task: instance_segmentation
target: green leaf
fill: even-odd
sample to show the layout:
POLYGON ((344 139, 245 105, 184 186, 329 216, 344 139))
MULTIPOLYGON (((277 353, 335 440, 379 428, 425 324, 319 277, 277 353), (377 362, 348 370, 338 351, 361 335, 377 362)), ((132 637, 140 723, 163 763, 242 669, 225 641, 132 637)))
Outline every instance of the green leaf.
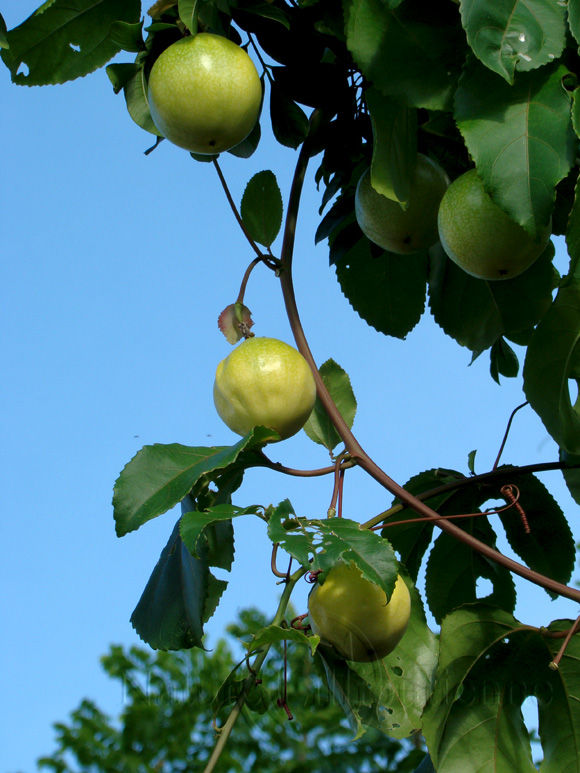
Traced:
POLYGON ((151 116, 147 95, 147 86, 144 69, 140 67, 124 86, 124 95, 128 112, 135 123, 141 128, 158 137, 164 137, 155 125, 151 116))
POLYGON ((308 636, 304 633, 296 629, 284 626, 272 624, 257 631, 249 642, 245 642, 244 645, 249 653, 253 653, 268 645, 275 644, 285 641, 289 641, 309 648, 313 655, 320 641, 320 637, 317 635, 308 636))
POLYGON ((383 196, 403 204, 408 202, 416 157, 416 144, 417 120, 416 111, 395 100, 387 98, 376 89, 371 87, 366 90, 365 95, 370 114, 373 133, 373 151, 371 167, 371 183, 373 188, 383 196))
POLYGON ((559 446, 571 454, 580 454, 580 407, 577 400, 572 404, 569 385, 576 346, 580 337, 580 280, 574 280, 560 288, 553 304, 532 335, 527 352, 523 371, 525 395, 532 407, 540 417, 546 428, 559 446))
POLYGON ((218 447, 190 447, 177 444, 162 445, 158 444, 143 447, 125 467, 116 481, 113 498, 114 515, 117 535, 121 536, 138 528, 149 520, 169 510, 183 499, 202 476, 211 475, 236 465, 239 460, 239 467, 260 463, 252 455, 252 449, 258 447, 272 437, 272 431, 265 428, 256 428, 234 446, 218 447))
MULTIPOLYGON (((426 591, 429 608, 438 622, 452 610, 464 604, 480 600, 494 604, 509 612, 513 611, 516 601, 515 588, 511 572, 481 556, 456 538, 444 532, 438 535, 429 556, 426 571, 426 591), (477 582, 481 578, 491 580, 493 591, 484 598, 478 597, 477 582)), ((477 516, 470 519, 462 519, 455 523, 487 545, 495 547, 495 535, 485 516, 477 516)), ((477 512, 475 505, 479 498, 470 492, 463 490, 463 497, 453 497, 453 510, 465 513, 477 512), (463 498, 463 507, 457 507, 463 498)), ((448 514, 447 509, 439 508, 440 514, 448 514)))
POLYGON ((397 575, 397 563, 390 543, 372 531, 362 528, 358 522, 346 518, 308 519, 296 517, 289 502, 285 500, 278 507, 269 509, 268 534, 273 543, 277 543, 305 567, 313 571, 320 570, 324 573, 331 569, 338 561, 353 562, 366 578, 383 589, 389 598, 394 588, 397 575))
POLYGON ((139 69, 137 64, 133 63, 116 63, 108 65, 105 69, 113 88, 115 94, 119 93, 135 74, 139 69))
POLYGON ((261 137, 261 127, 259 121, 257 121, 249 135, 237 145, 229 149, 227 152, 239 158, 250 158, 258 147, 261 137))
POLYGON ((0 48, 5 49, 9 48, 9 45, 7 35, 7 27, 4 18, 0 13, 0 48))
POLYGON ((517 376, 519 369, 519 362, 516 354, 506 341, 500 336, 492 346, 490 353, 490 371, 493 379, 499 384, 500 382, 499 375, 506 377, 513 378, 517 376))
POLYGON ((179 18, 191 34, 195 35, 197 32, 197 12, 198 0, 178 0, 178 10, 179 18))
POLYGON ((523 508, 530 530, 527 534, 516 509, 512 508, 499 513, 508 540, 512 548, 530 568, 564 584, 570 580, 574 569, 576 554, 574 539, 567 520, 560 507, 543 484, 533 475, 518 475, 513 481, 520 493, 518 503, 523 508))
POLYGON ((455 773, 461 770, 474 770, 499 773, 534 772, 528 733, 521 716, 521 704, 528 691, 531 679, 537 679, 539 664, 526 647, 529 638, 523 637, 521 644, 505 644, 504 639, 520 626, 509 613, 484 605, 475 605, 455 611, 444 620, 441 629, 440 654, 433 694, 423 716, 423 732, 437 773, 455 773))
MULTIPOLYGON (((209 526, 230 523, 233 518, 249 514, 257 514, 262 509, 257 506, 243 508, 228 504, 214 506, 203 512, 199 512, 195 510, 185 511, 181 518, 180 535, 185 545, 192 555, 196 556, 200 542, 200 537, 205 534, 209 526)), ((223 567, 229 569, 229 566, 223 567)))
POLYGON ((180 538, 178 520, 167 544, 163 550, 140 599, 131 617, 131 622, 140 637, 154 649, 172 650, 189 648, 195 646, 202 646, 204 611, 208 587, 208 576, 209 570, 205 560, 191 555, 180 538))
POLYGON ((111 40, 122 50, 130 52, 140 52, 144 47, 144 43, 142 35, 143 21, 138 22, 133 24, 121 21, 116 21, 111 26, 111 40))
POLYGON ((552 293, 557 275, 551 263, 555 251, 551 242, 539 259, 522 274, 512 279, 497 281, 490 281, 474 278, 466 273, 447 257, 441 247, 431 249, 431 273, 429 279, 429 304, 436 322, 459 343, 478 354, 494 344, 501 335, 511 337, 527 334, 546 312, 552 301, 552 293))
POLYGON ((296 148, 301 145, 308 133, 308 118, 302 109, 291 99, 285 93, 274 81, 270 88, 270 114, 273 132, 277 141, 287 147, 296 148))
MULTIPOLYGON (((397 525, 396 522, 419 517, 416 512, 408 508, 402 507, 399 511, 394 513, 386 522, 381 534, 390 541, 412 578, 416 581, 424 555, 432 539, 434 525, 427 521, 422 521, 397 525)), ((418 474, 405 483, 404 489, 410 493, 416 495, 443 487, 458 480, 462 480, 466 477, 457 471, 440 468, 435 468, 418 474)), ((455 496, 456 491, 448 490, 434 495, 425 500, 429 507, 438 512, 446 502, 455 496)), ((396 497, 393 501, 393 506, 401 505, 400 499, 396 497)))
POLYGON ((455 118, 487 192, 502 209, 534 237, 545 229, 549 222, 554 202, 556 184, 567 175, 575 159, 575 142, 570 119, 570 98, 561 81, 568 71, 562 66, 547 66, 529 73, 520 73, 512 86, 478 63, 474 62, 465 70, 457 89, 455 103, 455 118))
MULTIPOLYGON (((569 642, 557 670, 545 668, 536 676, 544 681, 544 688, 539 696, 539 730, 544 756, 540 769, 541 773, 560 773, 565 770, 576 771, 580 768, 578 749, 580 749, 580 636, 576 633, 569 642)), ((543 648, 550 650, 544 662, 556 655, 561 645, 562 639, 545 637, 542 641, 543 648)), ((551 624, 548 630, 561 632, 570 629, 573 624, 573 620, 561 620, 551 624)))
POLYGON ((376 700, 373 719, 371 713, 361 707, 359 711, 364 722, 373 725, 394 738, 405 738, 421 726, 421 716, 432 690, 432 683, 438 658, 438 638, 427 626, 420 596, 410 581, 406 579, 411 595, 411 614, 406 632, 394 651, 381 660, 370 663, 349 663, 350 668, 364 680, 376 700))
POLYGON ((22 85, 43 85, 60 83, 83 76, 102 66, 121 49, 111 34, 111 25, 117 21, 135 24, 139 21, 141 6, 138 0, 55 0, 42 6, 20 25, 7 33, 9 48, 2 51, 2 58, 10 70, 13 82, 22 85))
POLYGON ((577 504, 580 504, 580 455, 572 455, 560 448, 560 460, 569 465, 578 465, 577 469, 565 469, 562 471, 565 482, 572 497, 577 504))
POLYGON ((518 3, 511 0, 460 0, 461 18, 471 48, 484 65, 500 75, 509 83, 513 83, 515 70, 527 71, 552 62, 561 55, 565 42, 566 20, 566 10, 564 6, 551 0, 524 0, 518 3))
POLYGON ((475 476, 475 459, 477 452, 476 448, 475 450, 470 451, 468 455, 468 468, 471 474, 475 476))
MULTIPOLYGON (((333 360, 329 359, 319 367, 321 377, 340 413, 349 428, 353 425, 356 412, 357 404, 348 374, 333 360)), ((311 440, 324 446, 331 452, 341 440, 322 403, 317 396, 314 408, 304 427, 305 432, 311 440)))
POLYGON ((568 26, 577 43, 580 43, 580 6, 576 0, 570 0, 568 3, 568 26))
POLYGON ((382 251, 377 254, 367 239, 360 237, 342 256, 336 256, 336 272, 342 291, 351 305, 363 320, 380 332, 402 339, 413 329, 420 319, 425 307, 427 268, 427 254, 423 252, 404 256, 382 251))
POLYGON ((378 0, 350 0, 345 6, 345 25, 348 48, 366 78, 385 94, 405 100, 408 105, 439 110, 448 108, 454 85, 450 72, 453 68, 457 51, 461 51, 460 38, 455 27, 437 24, 437 18, 420 19, 421 10, 415 5, 404 4, 401 9, 390 10, 387 4, 378 0))
POLYGON ((570 276, 579 281, 580 281, 580 179, 577 179, 574 192, 574 200, 572 208, 570 212, 566 233, 566 244, 568 252, 570 256, 570 276))
POLYGON ((362 714, 370 720, 375 719, 378 713, 375 697, 364 681, 351 669, 346 661, 336 656, 330 647, 319 647, 314 658, 322 665, 329 690, 334 699, 342 709, 354 735, 352 740, 356 741, 364 734, 365 730, 363 723, 362 714))
POLYGON ((269 248, 277 236, 282 222, 283 206, 281 193, 275 175, 270 170, 264 170, 254 175, 247 184, 241 202, 241 216, 245 227, 253 240, 269 248))

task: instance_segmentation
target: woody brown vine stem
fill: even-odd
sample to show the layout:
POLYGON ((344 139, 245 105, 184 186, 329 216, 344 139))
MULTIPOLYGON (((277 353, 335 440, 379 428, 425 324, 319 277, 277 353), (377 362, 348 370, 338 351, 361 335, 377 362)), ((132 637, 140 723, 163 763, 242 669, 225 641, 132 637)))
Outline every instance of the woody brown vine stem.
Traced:
POLYGON ((286 218, 281 256, 280 282, 288 318, 297 346, 311 367, 316 382, 318 395, 351 457, 378 483, 420 515, 432 520, 439 528, 496 563, 521 577, 546 589, 580 603, 580 590, 565 585, 543 575, 509 558, 449 521, 442 520, 436 512, 389 477, 364 450, 344 420, 320 376, 302 326, 295 297, 292 273, 292 263, 299 204, 314 137, 322 120, 321 110, 315 110, 311 116, 309 133, 300 150, 291 187, 286 218))

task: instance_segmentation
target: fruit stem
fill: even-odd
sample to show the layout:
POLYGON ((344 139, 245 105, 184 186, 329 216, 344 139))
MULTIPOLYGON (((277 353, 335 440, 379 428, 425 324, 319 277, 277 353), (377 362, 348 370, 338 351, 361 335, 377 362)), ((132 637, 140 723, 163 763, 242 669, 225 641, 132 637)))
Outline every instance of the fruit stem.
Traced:
MULTIPOLYGON (((260 651, 253 662, 251 672, 244 682, 240 695, 222 727, 218 738, 211 755, 202 773, 212 773, 215 769, 221 755, 226 745, 233 728, 243 708, 250 690, 255 684, 257 675, 267 657, 271 644, 267 644, 260 651)), ((276 612, 272 621, 272 625, 279 625, 283 619, 293 590, 297 582, 307 572, 302 566, 287 581, 276 612)))
POLYGON ((310 130, 300 150, 290 190, 281 255, 282 270, 280 274, 281 287, 289 321, 297 347, 309 364, 316 382, 318 395, 351 457, 374 479, 387 490, 420 515, 432 520, 439 528, 491 560, 503 566, 515 574, 546 589, 580 603, 580 590, 565 585, 543 575, 509 558, 454 524, 441 518, 436 512, 389 477, 364 450, 344 420, 320 376, 301 323, 296 301, 292 276, 292 260, 299 204, 308 163, 311 153, 312 137, 321 118, 320 110, 315 110, 310 117, 310 130))

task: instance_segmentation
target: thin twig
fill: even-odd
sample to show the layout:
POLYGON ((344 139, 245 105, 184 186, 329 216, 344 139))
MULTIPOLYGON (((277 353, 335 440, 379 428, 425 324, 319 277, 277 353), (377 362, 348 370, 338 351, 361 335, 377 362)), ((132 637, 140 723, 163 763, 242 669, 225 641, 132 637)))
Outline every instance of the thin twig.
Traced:
POLYGON ((517 412, 523 408, 528 405, 528 400, 515 408, 512 412, 508 421, 502 442, 500 446, 499 451, 492 469, 495 470, 497 467, 507 441, 510 430, 514 417, 517 412))
POLYGON ((563 643, 555 658, 553 660, 549 665, 550 669, 557 670, 559 667, 559 665, 567 647, 572 637, 577 630, 580 626, 580 615, 567 633, 563 643))

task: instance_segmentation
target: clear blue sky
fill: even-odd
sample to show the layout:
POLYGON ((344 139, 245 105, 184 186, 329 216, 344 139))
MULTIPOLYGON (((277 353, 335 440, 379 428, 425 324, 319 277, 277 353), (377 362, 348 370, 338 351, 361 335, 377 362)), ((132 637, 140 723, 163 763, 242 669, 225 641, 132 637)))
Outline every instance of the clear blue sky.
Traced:
MULTIPOLYGON (((221 422, 212 404, 212 386, 216 364, 230 349, 215 325, 220 310, 235 299, 243 271, 252 257, 227 207, 212 165, 195 164, 187 153, 165 143, 147 158, 152 139, 130 121, 122 96, 114 96, 104 71, 61 87, 25 88, 12 85, 6 68, 0 70, 2 171, 2 431, 1 604, 0 773, 34 772, 36 758, 53 750, 52 721, 63 720, 84 696, 92 698, 113 715, 122 707, 122 694, 102 674, 98 660, 111 643, 138 643, 128 619, 177 517, 170 512, 120 540, 114 534, 111 503, 112 486, 121 468, 144 444, 177 442, 194 445, 230 444, 237 439, 221 422)), ((303 322, 317 361, 333 357, 349 372, 359 403, 355 429, 363 445, 398 483, 434 465, 466 470, 467 453, 477 448, 477 471, 492 467, 510 411, 523 400, 519 378, 497 386, 489 376, 487 354, 468 368, 471 354, 443 334, 427 314, 405 342, 385 338, 364 324, 342 296, 323 245, 313 246, 320 198, 310 175, 302 205, 296 249, 296 289, 303 322)), ((210 646, 241 607, 253 602, 266 611, 274 608, 279 589, 269 571, 269 550, 261 521, 236 523, 236 563, 221 607, 207 626, 210 646)), ((262 471, 249 472, 235 502, 266 504, 290 497, 298 513, 315 517, 325 513, 332 492, 330 480, 295 481, 262 471)), ((238 203, 247 180, 257 171, 272 168, 286 197, 296 152, 275 147, 264 121, 264 141, 255 156, 245 161, 224 154, 222 166, 238 203)), ((276 280, 266 270, 254 272, 246 299, 254 314, 256 333, 292 341, 276 280)), ((520 412, 502 460, 515 464, 555 460, 557 451, 538 419, 529 410, 520 412)), ((390 505, 391 498, 357 470, 346 475, 345 516, 365 520, 390 505)), ((551 602, 540 588, 520 588, 517 615, 526 622, 538 624, 578 614, 571 602, 551 602)), ((270 449, 272 458, 298 468, 326 465, 328 456, 302 434, 270 449)), ((557 473, 544 478, 574 524, 578 512, 557 473)), ((37 3, 8 1, 2 9, 9 28, 22 21, 37 3)), ((306 585, 295 603, 304 607, 306 585)), ((566 266, 566 256, 559 248, 559 266, 566 266)))

